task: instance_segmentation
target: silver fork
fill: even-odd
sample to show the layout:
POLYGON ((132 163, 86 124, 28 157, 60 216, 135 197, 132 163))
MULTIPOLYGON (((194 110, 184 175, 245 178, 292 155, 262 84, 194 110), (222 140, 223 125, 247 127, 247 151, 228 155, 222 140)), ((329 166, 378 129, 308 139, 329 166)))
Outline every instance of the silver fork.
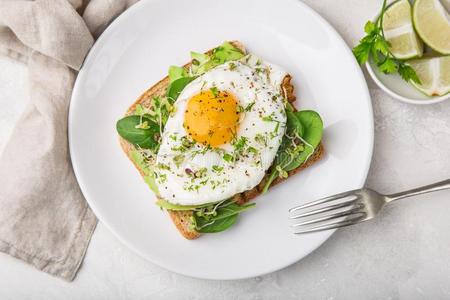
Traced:
POLYGON ((351 225, 372 219, 376 216, 385 205, 393 201, 417 195, 441 190, 450 189, 450 179, 399 193, 388 195, 383 195, 377 192, 367 188, 345 192, 310 202, 290 209, 290 219, 295 220, 296 223, 292 225, 295 233, 299 234, 308 233, 332 229, 351 225))

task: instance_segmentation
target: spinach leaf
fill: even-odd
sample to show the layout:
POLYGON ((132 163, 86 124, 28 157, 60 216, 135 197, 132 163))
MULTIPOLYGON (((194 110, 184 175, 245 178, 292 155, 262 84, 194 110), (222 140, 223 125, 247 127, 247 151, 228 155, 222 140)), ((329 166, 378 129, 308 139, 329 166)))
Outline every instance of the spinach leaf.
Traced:
POLYGON ((201 233, 215 233, 219 232, 224 231, 229 228, 236 223, 239 214, 235 214, 221 219, 211 222, 213 223, 206 225, 200 228, 196 228, 197 231, 201 233))
POLYGON ((300 121, 305 130, 302 136, 305 140, 315 148, 318 146, 321 140, 323 132, 323 124, 322 120, 320 116, 317 112, 310 110, 301 111, 295 112, 296 116, 300 121))
POLYGON ((182 67, 174 66, 170 66, 169 69, 168 74, 170 82, 171 83, 176 80, 183 77, 188 77, 188 74, 186 70, 182 67))
POLYGON ((309 110, 303 111, 291 112, 287 109, 287 125, 286 134, 283 138, 282 142, 276 156, 271 172, 262 192, 265 193, 268 189, 273 181, 279 176, 286 178, 288 176, 288 172, 297 168, 307 160, 312 154, 321 141, 323 129, 323 123, 321 117, 317 112, 309 110))
POLYGON ((159 145, 159 141, 160 129, 159 125, 146 116, 141 116, 134 115, 130 116, 127 116, 119 120, 116 125, 116 128, 120 136, 126 140, 134 145, 138 146, 145 149, 149 149, 156 150, 159 145))
POLYGON ((299 111, 294 113, 302 125, 304 129, 302 136, 301 134, 302 139, 306 142, 304 146, 304 150, 294 157, 291 163, 284 167, 283 169, 288 172, 298 167, 307 160, 307 159, 314 151, 320 142, 322 137, 323 129, 323 124, 322 120, 317 112, 313 111, 299 111))
MULTIPOLYGON (((292 160, 292 156, 296 154, 292 152, 294 147, 293 142, 289 137, 296 137, 294 136, 302 137, 304 133, 304 128, 297 115, 297 112, 289 111, 287 109, 286 113, 287 119, 287 123, 286 134, 283 138, 275 160, 275 165, 281 166, 284 170, 284 166, 288 165, 290 160, 292 160)), ((298 151, 302 151, 302 147, 295 150, 298 151)))
POLYGON ((172 103, 177 99, 179 95, 185 87, 189 83, 197 77, 180 77, 172 82, 169 86, 167 90, 167 95, 168 99, 172 101, 172 103))
POLYGON ((300 120, 297 116, 295 112, 287 111, 286 110, 287 122, 287 126, 286 131, 287 129, 288 134, 292 134, 296 133, 300 136, 303 136, 304 130, 302 124, 300 120))
POLYGON ((203 213, 194 212, 194 218, 196 225, 196 230, 200 232, 208 233, 217 232, 223 231, 227 229, 236 222, 237 217, 239 213, 252 207, 256 204, 253 203, 244 205, 239 205, 233 202, 225 202, 223 206, 219 206, 215 211, 203 213))
POLYGON ((310 155, 314 152, 315 148, 312 148, 308 146, 303 148, 303 151, 302 151, 287 165, 282 169, 287 172, 288 172, 297 168, 308 159, 310 155))

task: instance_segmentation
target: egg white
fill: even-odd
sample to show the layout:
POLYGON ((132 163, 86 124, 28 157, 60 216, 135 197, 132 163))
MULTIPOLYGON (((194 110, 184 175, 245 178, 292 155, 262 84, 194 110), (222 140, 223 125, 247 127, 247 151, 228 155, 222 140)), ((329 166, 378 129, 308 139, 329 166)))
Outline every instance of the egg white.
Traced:
POLYGON ((154 169, 160 197, 174 204, 183 205, 199 205, 224 200, 244 191, 249 190, 258 185, 273 162, 285 131, 286 119, 283 91, 280 84, 287 73, 278 67, 260 60, 254 56, 248 56, 240 61, 229 62, 219 66, 207 72, 188 84, 179 96, 174 106, 175 112, 168 120, 165 126, 154 169), (250 104, 254 102, 249 111, 241 112, 239 124, 236 134, 236 141, 243 137, 247 140, 244 152, 240 155, 236 155, 235 146, 231 143, 224 144, 216 148, 209 148, 196 142, 188 149, 182 149, 182 144, 191 139, 183 126, 185 110, 189 99, 203 90, 207 90, 215 86, 218 90, 232 92, 241 107, 248 108, 250 104), (235 155, 237 159, 228 163, 224 158, 224 154, 235 155))

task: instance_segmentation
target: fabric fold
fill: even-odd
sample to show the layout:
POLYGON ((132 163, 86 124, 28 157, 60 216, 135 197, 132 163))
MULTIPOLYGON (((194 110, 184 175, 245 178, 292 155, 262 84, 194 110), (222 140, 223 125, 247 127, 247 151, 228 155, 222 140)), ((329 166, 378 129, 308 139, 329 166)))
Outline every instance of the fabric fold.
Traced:
POLYGON ((77 73, 94 41, 90 28, 98 35, 112 20, 130 5, 129 1, 121 0, 110 1, 102 0, 83 1, 79 0, 31 0, 3 1, 0 13, 0 53, 27 63, 30 85, 30 99, 28 105, 15 126, 12 135, 0 157, 0 232, 0 251, 4 252, 23 260, 41 270, 69 281, 73 279, 82 261, 97 221, 87 204, 78 185, 72 169, 68 147, 67 130, 67 120, 69 104, 73 86, 77 73), (82 9, 89 18, 89 26, 79 14, 82 9))
POLYGON ((62 0, 38 0, 34 1, 3 1, 0 13, 0 19, 2 24, 7 24, 7 26, 25 46, 61 62, 71 67, 76 70, 79 70, 86 54, 92 45, 94 40, 83 19, 69 2, 62 0))

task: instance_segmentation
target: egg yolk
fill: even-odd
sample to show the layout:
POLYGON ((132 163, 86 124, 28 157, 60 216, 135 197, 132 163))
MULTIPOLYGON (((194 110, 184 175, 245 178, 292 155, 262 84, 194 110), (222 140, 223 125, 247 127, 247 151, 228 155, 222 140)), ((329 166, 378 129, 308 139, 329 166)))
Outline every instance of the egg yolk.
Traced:
POLYGON ((239 117, 238 108, 238 103, 234 95, 227 91, 205 90, 190 98, 188 101, 184 119, 184 127, 188 133, 196 142, 214 147, 230 142, 235 134, 238 126, 239 117))

